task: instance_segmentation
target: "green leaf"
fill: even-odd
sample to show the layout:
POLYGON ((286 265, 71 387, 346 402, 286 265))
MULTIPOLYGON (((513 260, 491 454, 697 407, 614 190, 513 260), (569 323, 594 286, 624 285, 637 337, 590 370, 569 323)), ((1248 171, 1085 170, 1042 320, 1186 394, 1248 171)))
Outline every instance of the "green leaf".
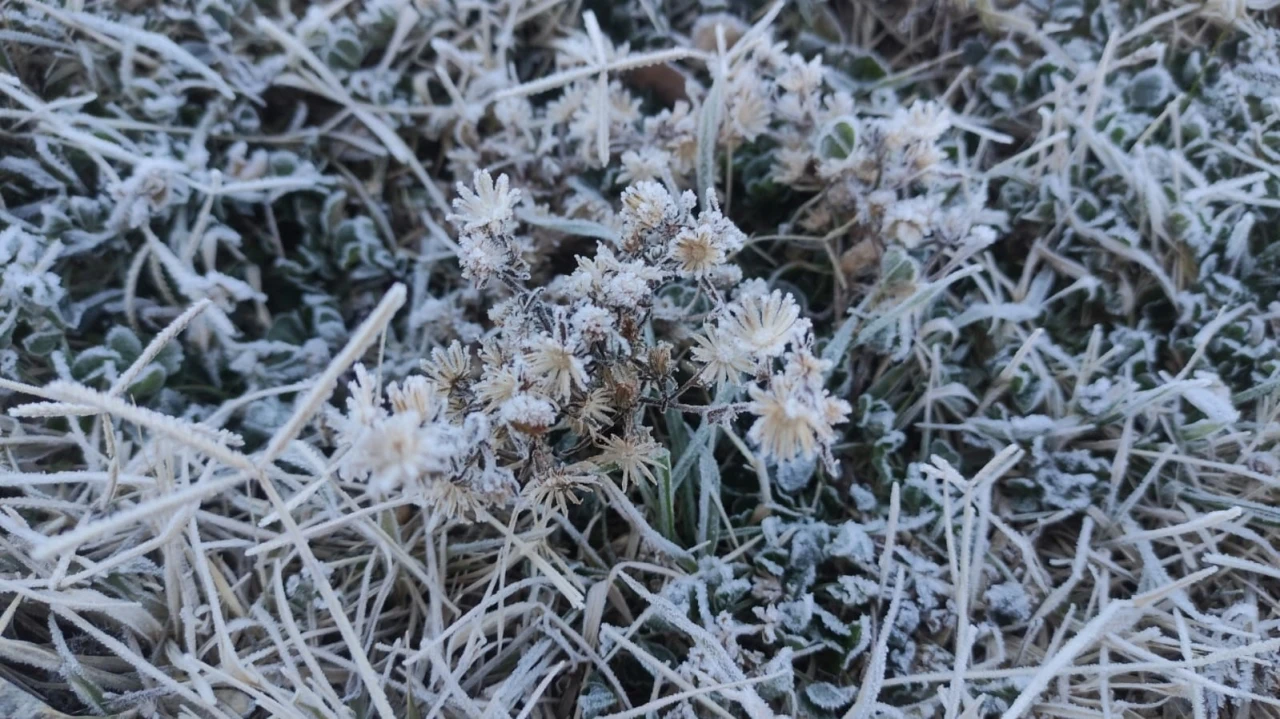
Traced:
POLYGON ((856 57, 847 64, 847 73, 852 79, 862 82, 875 82, 883 79, 888 76, 888 70, 881 62, 871 55, 862 55, 856 57))
POLYGON ((307 337, 307 333, 304 324, 295 312, 276 314, 273 318, 273 322, 266 335, 266 339, 274 341, 284 342, 297 345, 301 345, 307 337))
POLYGON ((709 207, 710 197, 707 193, 714 189, 716 175, 715 168, 715 157, 721 119, 724 89, 724 81, 722 77, 717 76, 704 102, 698 117, 696 178, 698 185, 696 192, 705 208, 709 207))
POLYGON ((851 154, 856 144, 857 135, 856 120, 849 116, 842 116, 832 121, 823 131, 818 144, 818 154, 825 159, 834 160, 844 160, 851 154))
POLYGON ((129 387, 128 394, 137 397, 145 397, 153 394, 163 387, 168 377, 164 367, 157 363, 153 362, 143 369, 136 380, 129 387))
POLYGON ((134 332, 128 327, 117 326, 112 328, 107 334, 105 344, 116 352, 125 363, 130 363, 140 355, 144 346, 134 332))
POLYGON ((65 334, 59 329, 48 329, 29 333, 22 341, 23 347, 31 354, 37 356, 47 356, 61 345, 65 334))
POLYGON ((325 198, 322 209, 318 214, 321 226, 325 234, 332 235, 345 217, 345 211, 347 196, 346 191, 336 190, 325 198))
POLYGON ((821 359, 831 363, 831 367, 826 371, 824 379, 829 379, 831 374, 840 364, 848 351, 854 336, 854 331, 862 318, 855 314, 850 314, 842 323, 823 348, 821 354, 821 359))
POLYGON ((696 462, 700 460, 702 454, 712 450, 714 445, 713 434, 715 427, 713 423, 705 421, 694 434, 685 452, 681 454, 671 474, 674 485, 678 487, 684 480, 696 462))
POLYGON ((674 499, 675 489, 672 479, 669 453, 663 457, 657 469, 656 477, 658 481, 658 506, 657 529, 667 540, 676 541, 675 503, 674 499))
POLYGON ((762 698, 769 699, 779 698, 794 690, 795 673, 793 667, 794 658, 792 648, 783 646, 768 662, 760 671, 760 675, 775 678, 755 684, 757 691, 762 698))
POLYGON ((314 335, 335 344, 346 338, 348 334, 346 325, 339 310, 334 306, 327 304, 314 304, 310 306, 311 312, 311 325, 314 335))
POLYGON ((287 177, 292 175, 299 167, 299 163, 297 155, 284 149, 271 154, 269 161, 270 168, 273 175, 279 177, 287 177))
POLYGON ((774 482, 779 490, 787 494, 794 494, 806 488, 813 477, 817 465, 816 458, 797 457, 793 459, 778 462, 774 475, 774 482))
POLYGON ((913 293, 901 301, 888 308, 861 329, 857 336, 857 344, 867 344, 878 334, 894 325, 905 314, 925 307, 938 297, 950 285, 977 272, 979 268, 974 266, 950 275, 940 280, 919 285, 913 293))
POLYGON ((586 684, 584 691, 578 696, 578 706, 581 711, 583 719, 594 719, 617 705, 617 698, 612 690, 599 680, 589 680, 586 684))
POLYGON ((1083 0, 1055 0, 1052 6, 1051 17, 1054 22, 1067 23, 1074 22, 1084 17, 1085 11, 1085 5, 1083 0))
POLYGON ((354 70, 359 68, 365 54, 365 49, 357 36, 352 32, 342 32, 334 37, 328 49, 326 60, 328 64, 336 68, 346 70, 354 70))
POLYGON ((698 518, 696 542, 704 547, 704 553, 714 554, 720 531, 720 519, 717 505, 720 501, 721 481, 720 470, 712 451, 702 452, 699 461, 699 483, 698 518))
POLYGON ((919 277, 919 265, 903 248, 896 246, 890 246, 885 252, 881 261, 881 282, 884 289, 895 292, 914 286, 919 277))
POLYGON ((73 377, 81 381, 86 381, 96 376, 102 372, 105 365, 109 362, 120 368, 125 364, 118 353, 109 347, 100 346, 86 349, 77 356, 71 367, 73 377))
POLYGON ((668 449, 673 456, 681 456, 686 450, 690 441, 690 430, 681 413, 674 409, 667 409, 664 415, 668 437, 668 449))

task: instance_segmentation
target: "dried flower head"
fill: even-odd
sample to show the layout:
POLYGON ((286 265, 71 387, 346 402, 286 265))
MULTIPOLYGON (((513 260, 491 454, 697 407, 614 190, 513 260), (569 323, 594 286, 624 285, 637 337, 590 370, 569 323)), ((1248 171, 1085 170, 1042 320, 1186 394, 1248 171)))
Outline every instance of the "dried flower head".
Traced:
POLYGON ((546 398, 530 392, 518 392, 502 402, 498 409, 498 415, 501 420, 515 429, 526 434, 537 435, 544 433, 557 422, 557 409, 555 404, 546 398))
POLYGON ((702 377, 717 385, 735 384, 745 375, 754 371, 756 363, 751 351, 745 342, 726 330, 707 325, 702 332, 694 337, 696 343, 691 352, 694 360, 702 366, 702 377))
POLYGON ((784 372, 773 375, 767 389, 749 385, 748 390, 751 400, 747 410, 758 417, 749 430, 749 437, 760 446, 764 455, 781 462, 830 456, 830 449, 837 436, 833 426, 847 421, 851 407, 845 400, 830 397, 822 385, 824 372, 828 365, 818 360, 805 350, 788 355, 784 372))
POLYGON ((453 203, 454 213, 446 218, 465 233, 477 232, 493 237, 508 235, 514 230, 514 209, 521 199, 521 191, 510 188, 507 175, 501 174, 495 182, 487 170, 477 170, 473 176, 474 191, 461 183, 457 185, 458 197, 453 203))
POLYGON ((569 400, 573 388, 585 389, 589 381, 587 366, 590 360, 579 356, 575 352, 577 343, 568 337, 555 338, 544 334, 533 341, 527 353, 528 368, 530 373, 538 382, 543 390, 552 398, 562 402, 569 400))
POLYGON ((714 235, 711 228, 705 225, 700 225, 694 228, 682 230, 671 242, 670 255, 677 265, 678 271, 684 276, 698 278, 705 277, 716 267, 724 262, 726 257, 725 248, 720 238, 714 235))
POLYGON ((807 329, 807 321, 800 318, 800 309, 791 294, 784 295, 777 289, 766 295, 753 295, 741 298, 738 303, 730 308, 730 314, 724 329, 728 336, 743 344, 754 357, 767 358, 781 356, 789 344, 796 342, 807 329))
POLYGON ((591 491, 599 484, 596 467, 590 463, 580 462, 572 465, 563 465, 550 468, 535 475, 525 487, 522 494, 525 500, 529 505, 562 514, 566 514, 570 505, 577 505, 581 503, 583 493, 591 491))
POLYGON ((592 461, 601 468, 616 467, 621 474, 621 486, 625 490, 634 482, 642 479, 650 485, 656 482, 651 468, 662 467, 661 459, 667 451, 651 438, 650 431, 647 427, 624 436, 613 436, 605 439, 597 444, 601 451, 592 461))

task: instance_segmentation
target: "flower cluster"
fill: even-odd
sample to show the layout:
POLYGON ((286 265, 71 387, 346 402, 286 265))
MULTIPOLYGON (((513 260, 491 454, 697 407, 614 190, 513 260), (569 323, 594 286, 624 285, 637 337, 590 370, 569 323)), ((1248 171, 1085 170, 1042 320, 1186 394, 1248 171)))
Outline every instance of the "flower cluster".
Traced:
POLYGON ((836 438, 835 425, 845 422, 851 410, 849 403, 842 399, 831 397, 824 387, 825 372, 831 368, 832 362, 817 359, 806 349, 802 348, 788 355, 783 371, 772 376, 767 387, 751 386, 749 411, 759 416, 748 435, 760 445, 765 455, 785 462, 798 458, 812 459, 821 454, 829 469, 834 470, 835 461, 831 454, 831 446, 836 438))
POLYGON ((471 493, 484 504, 505 502, 518 491, 563 510, 602 473, 617 472, 623 489, 637 482, 652 483, 666 455, 645 416, 668 407, 729 417, 742 408, 758 417, 748 433, 765 458, 780 462, 821 456, 834 471, 834 426, 846 421, 851 406, 829 396, 822 385, 830 364, 814 357, 811 327, 792 295, 744 281, 732 259, 747 239, 713 202, 699 212, 693 192, 674 195, 657 181, 638 181, 622 193, 615 240, 599 242, 593 256, 577 256, 577 267, 539 289, 529 289, 515 214, 520 197, 507 178, 476 172, 473 189, 461 187, 450 220, 460 232, 460 264, 476 284, 500 278, 503 296, 488 313, 493 329, 469 347, 458 341, 434 351, 421 374, 386 389, 387 412, 367 371, 359 369, 345 415, 335 415, 344 476, 365 478, 376 495, 400 489, 431 500, 440 484, 471 493), (708 384, 721 388, 721 402, 693 399, 708 384), (732 402, 745 387, 751 401, 732 402))
POLYGON ((370 492, 377 496, 396 494, 417 497, 421 503, 447 511, 449 516, 464 517, 482 507, 505 502, 515 490, 512 474, 498 463, 490 438, 489 418, 482 412, 460 413, 450 409, 437 383, 423 375, 413 376, 400 383, 389 383, 381 397, 375 378, 361 365, 356 366, 356 379, 350 383, 346 413, 330 412, 330 422, 335 426, 339 444, 349 449, 341 456, 337 470, 342 478, 367 480, 370 492))
POLYGON ((515 224, 514 209, 520 199, 520 191, 511 189, 506 175, 500 176, 496 183, 487 172, 477 172, 475 176, 474 191, 462 184, 458 185, 459 198, 453 203, 457 213, 446 218, 458 225, 461 234, 459 242, 458 257, 464 276, 482 286, 495 276, 506 281, 520 281, 527 278, 527 271, 522 264, 521 251, 513 235, 515 224))

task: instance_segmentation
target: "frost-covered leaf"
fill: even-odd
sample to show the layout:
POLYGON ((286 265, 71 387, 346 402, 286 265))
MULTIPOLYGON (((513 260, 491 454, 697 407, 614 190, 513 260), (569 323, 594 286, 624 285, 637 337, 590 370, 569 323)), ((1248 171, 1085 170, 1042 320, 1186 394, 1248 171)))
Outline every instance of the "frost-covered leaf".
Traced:
POLYGON ((1020 623, 1026 621, 1031 615, 1031 601, 1022 585, 1016 582, 1006 582, 995 584, 988 588, 983 597, 987 610, 988 615, 998 623, 1003 625, 1020 623))
POLYGON ((823 629, 837 637, 844 638, 853 637, 854 629, 835 615, 823 609, 819 606, 815 606, 815 615, 823 629))
POLYGON ((857 693, 857 687, 842 687, 826 682, 819 682, 809 683, 805 688, 805 695, 808 700, 821 709, 830 710, 840 709, 851 704, 857 693))
POLYGON ((855 575, 844 575, 837 578, 837 583, 827 587, 828 593, 843 604, 850 607, 863 605, 879 596, 879 584, 866 577, 855 575))
POLYGON ((806 594, 796 600, 782 603, 777 606, 784 626, 792 632, 800 632, 807 628, 812 620, 814 613, 814 595, 806 594))
POLYGON ((1229 425, 1239 420, 1241 414, 1232 404, 1230 392, 1217 375, 1211 372, 1197 371, 1194 375, 1194 379, 1202 381, 1203 385, 1190 388, 1185 391, 1183 396, 1210 421, 1222 425, 1229 425))
POLYGON ((779 698, 794 690, 795 682, 795 672, 793 667, 794 653, 790 647, 783 647, 761 668, 759 673, 763 676, 776 676, 775 678, 760 682, 756 685, 758 693, 766 699, 772 699, 779 698))
POLYGON ((853 521, 848 521, 842 524, 832 540, 826 547, 827 556, 843 558, 865 565, 873 565, 875 560, 875 545, 870 536, 861 525, 853 521))
POLYGON ((617 705, 617 699, 613 692, 602 681, 588 681, 583 691, 578 697, 577 704, 584 718, 592 718, 602 715, 617 705))
POLYGON ((109 331, 106 337, 106 346, 110 348, 124 361, 130 362, 141 354, 143 345, 137 336, 127 327, 116 327, 109 331))
POLYGON ((1134 107, 1142 109, 1157 109, 1167 100, 1173 90, 1173 82, 1167 71, 1162 66, 1153 66, 1138 73, 1133 77, 1126 91, 1128 102, 1134 107))
POLYGON ((801 491, 810 483, 817 466, 816 458, 802 458, 779 462, 774 473, 774 479, 778 488, 782 491, 788 493, 793 493, 801 491))
POLYGON ((127 390, 128 394, 137 397, 144 397, 158 392, 164 385, 168 377, 168 373, 163 366, 157 363, 151 363, 144 368, 127 390))
POLYGON ((852 153, 857 141, 857 135, 856 120, 851 117, 841 117, 832 121, 821 133, 818 140, 818 152, 820 157, 829 160, 844 160, 852 153))
POLYGON ((32 332, 22 339, 23 346, 26 351, 36 356, 47 356, 61 345, 66 335, 62 330, 50 329, 32 332))

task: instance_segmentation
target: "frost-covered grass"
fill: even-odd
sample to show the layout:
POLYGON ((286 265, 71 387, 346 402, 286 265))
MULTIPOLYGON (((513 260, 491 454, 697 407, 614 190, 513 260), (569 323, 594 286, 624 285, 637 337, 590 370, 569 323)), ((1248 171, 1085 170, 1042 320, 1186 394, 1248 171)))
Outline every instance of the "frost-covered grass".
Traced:
POLYGON ((1280 21, 1272 0, 1141 1, 755 0, 334 0, 0 3, 0 618, 0 716, 387 718, 432 717, 1280 717, 1280 21))

